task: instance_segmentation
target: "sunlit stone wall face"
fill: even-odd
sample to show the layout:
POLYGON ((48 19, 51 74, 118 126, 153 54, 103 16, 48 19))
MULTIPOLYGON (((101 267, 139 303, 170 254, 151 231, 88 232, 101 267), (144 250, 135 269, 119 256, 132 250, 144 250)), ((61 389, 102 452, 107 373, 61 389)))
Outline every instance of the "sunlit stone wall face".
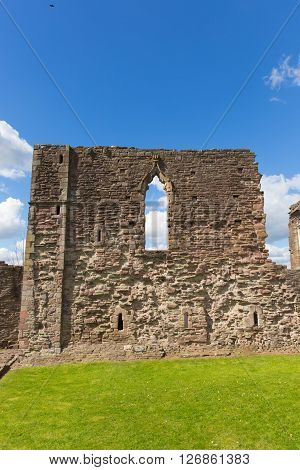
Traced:
POLYGON ((9 349, 17 347, 18 337, 19 315, 20 310, 21 294, 22 268, 23 267, 7 265, 4 261, 0 261, 0 349, 9 349))
POLYGON ((289 241, 291 257, 291 267, 295 270, 300 269, 300 202, 299 202, 291 206, 290 210, 289 229, 289 241))
POLYGON ((171 150, 110 147, 77 147, 41 145, 34 148, 31 197, 20 327, 20 347, 25 351, 49 351, 77 359, 92 354, 100 358, 160 357, 164 355, 190 355, 213 354, 238 348, 259 350, 296 349, 299 343, 299 287, 295 274, 271 262, 265 249, 265 217, 263 211, 263 195, 260 189, 260 179, 254 154, 247 150, 171 150), (167 198, 168 250, 145 250, 145 195, 150 183, 156 176, 163 184, 167 198))

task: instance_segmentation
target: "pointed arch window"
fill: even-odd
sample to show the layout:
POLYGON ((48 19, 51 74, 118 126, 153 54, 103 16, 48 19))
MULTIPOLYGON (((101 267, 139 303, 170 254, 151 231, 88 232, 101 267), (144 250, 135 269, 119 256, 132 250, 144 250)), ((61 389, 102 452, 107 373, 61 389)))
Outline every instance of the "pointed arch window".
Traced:
POLYGON ((168 250, 168 195, 165 186, 157 175, 155 175, 149 184, 145 194, 145 250, 168 250))

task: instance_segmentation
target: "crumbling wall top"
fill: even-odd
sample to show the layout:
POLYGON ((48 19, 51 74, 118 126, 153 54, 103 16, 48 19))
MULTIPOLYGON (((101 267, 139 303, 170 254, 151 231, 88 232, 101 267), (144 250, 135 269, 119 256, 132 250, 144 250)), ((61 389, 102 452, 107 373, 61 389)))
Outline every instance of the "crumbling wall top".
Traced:
POLYGON ((291 215, 297 212, 298 211, 300 211, 300 201, 296 202, 295 204, 291 205, 289 211, 290 215, 291 215))
POLYGON ((50 150, 48 149, 59 150, 68 148, 72 148, 78 153, 91 151, 103 153, 108 153, 112 155, 129 154, 135 155, 140 154, 152 156, 156 154, 165 155, 179 154, 180 155, 197 155, 201 156, 210 155, 225 155, 229 157, 234 155, 246 156, 251 156, 255 157, 255 153, 251 152, 251 150, 246 148, 231 149, 227 148, 223 149, 176 149, 154 148, 143 148, 119 146, 80 146, 72 147, 68 145, 50 144, 34 144, 34 150, 50 150))

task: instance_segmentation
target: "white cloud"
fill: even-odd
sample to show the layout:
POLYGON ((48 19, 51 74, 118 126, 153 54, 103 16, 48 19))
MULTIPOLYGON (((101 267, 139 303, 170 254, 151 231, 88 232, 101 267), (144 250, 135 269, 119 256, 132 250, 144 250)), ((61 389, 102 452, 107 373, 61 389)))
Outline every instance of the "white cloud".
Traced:
POLYGON ((275 96, 272 97, 268 100, 271 102, 275 102, 279 103, 286 104, 286 101, 275 96))
POLYGON ((279 247, 271 244, 266 244, 266 247, 269 251, 270 258, 275 262, 279 264, 290 266, 290 254, 288 246, 283 247, 279 247))
POLYGON ((13 251, 6 248, 0 248, 0 261, 4 261, 8 264, 14 264, 13 260, 14 254, 14 252, 13 251))
POLYGON ((168 202, 167 195, 163 196, 158 199, 158 208, 160 209, 167 210, 168 204, 168 202))
POLYGON ((0 239, 6 239, 14 237, 17 238, 22 238, 25 228, 25 222, 22 218, 22 209, 24 205, 20 200, 9 197, 4 201, 0 203, 0 222, 1 220, 0 229, 0 239))
POLYGON ((16 242, 15 246, 13 249, 3 248, 5 247, 0 248, 0 261, 4 261, 8 264, 17 265, 23 265, 24 256, 25 252, 25 240, 21 240, 17 242, 16 242))
POLYGON ((261 182, 262 189, 264 192, 266 220, 266 227, 268 235, 268 242, 271 243, 288 237, 288 219, 289 207, 300 199, 300 174, 297 174, 290 178, 286 178, 283 174, 277 175, 263 176, 261 182))
POLYGON ((9 192, 8 191, 8 189, 4 183, 0 183, 0 192, 5 193, 9 192))
POLYGON ((18 131, 16 130, 5 121, 0 121, 0 176, 12 179, 22 178, 31 171, 32 152, 33 150, 26 140, 22 139, 19 135, 18 131))
POLYGON ((25 250, 26 239, 18 241, 16 243, 16 249, 22 253, 24 254, 25 250))
POLYGON ((261 181, 262 189, 264 192, 266 220, 266 226, 268 237, 267 249, 269 250, 270 258, 274 261, 280 264, 289 265, 290 261, 290 256, 288 246, 288 235, 289 207, 296 202, 300 200, 300 174, 296 174, 290 178, 286 178, 283 174, 277 175, 263 176, 261 181), (275 246, 279 243, 282 246, 275 246))
POLYGON ((146 199, 146 213, 148 213, 150 211, 166 211, 168 206, 168 200, 166 195, 158 198, 156 197, 152 199, 146 199))
POLYGON ((167 222, 167 211, 149 211, 146 215, 145 231, 146 241, 146 249, 168 249, 167 233, 168 235, 167 222))
POLYGON ((271 88, 272 89, 279 89, 283 83, 285 79, 284 72, 276 68, 273 68, 269 76, 265 77, 265 81, 271 88))
POLYGON ((291 56, 287 56, 282 59, 277 67, 273 67, 270 75, 264 78, 266 84, 270 86, 271 89, 275 89, 279 90, 284 84, 288 84, 292 86, 300 86, 300 61, 298 61, 298 64, 294 66, 290 65, 291 56))
POLYGON ((155 176, 151 182, 150 185, 151 185, 155 186, 158 191, 164 191, 164 186, 159 179, 158 176, 155 176))
POLYGON ((0 169, 0 176, 11 179, 17 179, 22 178, 26 176, 25 172, 23 170, 4 168, 5 169, 0 169))

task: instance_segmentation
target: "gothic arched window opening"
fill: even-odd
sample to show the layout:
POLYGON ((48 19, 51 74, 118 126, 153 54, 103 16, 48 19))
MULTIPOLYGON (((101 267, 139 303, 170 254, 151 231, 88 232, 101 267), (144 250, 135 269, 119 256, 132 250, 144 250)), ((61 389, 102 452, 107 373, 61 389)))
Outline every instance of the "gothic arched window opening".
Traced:
POLYGON ((158 176, 154 176, 148 187, 145 196, 145 250, 168 250, 168 198, 164 185, 160 180, 158 176))

